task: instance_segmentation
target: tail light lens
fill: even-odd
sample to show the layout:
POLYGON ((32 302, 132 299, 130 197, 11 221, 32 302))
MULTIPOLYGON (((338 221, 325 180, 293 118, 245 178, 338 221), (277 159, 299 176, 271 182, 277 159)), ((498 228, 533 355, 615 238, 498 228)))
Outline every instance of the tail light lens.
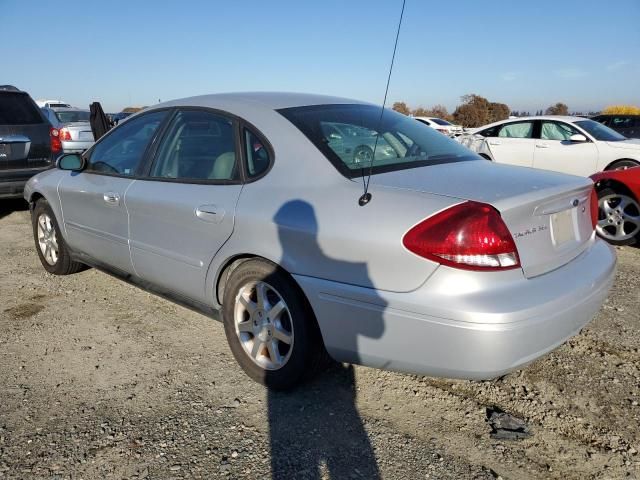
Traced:
POLYGON ((59 135, 60 131, 54 127, 50 127, 50 145, 52 153, 56 154, 61 152, 62 150, 62 146, 61 141, 59 135))
POLYGON ((597 225, 598 221, 599 211, 599 205, 598 196, 595 185, 591 192, 590 201, 590 206, 591 220, 593 229, 595 229, 597 225))
POLYGON ((403 237, 403 244, 407 249, 415 254, 439 263, 462 269, 473 270, 506 270, 520 267, 520 259, 512 236, 497 210, 489 205, 477 202, 468 201, 449 208, 421 222, 409 230, 403 237))
POLYGON ((69 141, 71 140, 71 136, 69 131, 65 128, 63 128, 59 130, 59 137, 61 141, 69 141))

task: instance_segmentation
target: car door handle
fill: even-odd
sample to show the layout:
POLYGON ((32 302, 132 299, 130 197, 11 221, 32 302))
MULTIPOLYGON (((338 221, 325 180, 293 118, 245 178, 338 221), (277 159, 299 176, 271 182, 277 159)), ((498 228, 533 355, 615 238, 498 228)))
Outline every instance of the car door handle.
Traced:
POLYGON ((218 206, 214 205, 202 205, 195 209, 195 214, 198 219, 205 221, 215 223, 220 223, 223 219, 225 214, 225 210, 218 206))
POLYGON ((103 195, 103 199, 106 204, 113 206, 118 206, 120 202, 120 196, 118 193, 112 192, 108 192, 103 195))
POLYGON ((494 140, 487 142, 491 145, 501 145, 501 141, 494 140))
POLYGON ((536 144, 536 148, 549 148, 549 146, 550 145, 542 143, 544 144, 536 144))

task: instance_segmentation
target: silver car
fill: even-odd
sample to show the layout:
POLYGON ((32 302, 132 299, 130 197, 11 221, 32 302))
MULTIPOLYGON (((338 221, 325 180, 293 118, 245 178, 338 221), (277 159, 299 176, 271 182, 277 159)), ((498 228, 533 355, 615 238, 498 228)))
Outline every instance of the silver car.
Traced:
POLYGON ((167 102, 139 113, 105 135, 86 154, 62 156, 56 168, 30 179, 24 194, 31 206, 36 248, 44 268, 52 274, 71 274, 88 264, 223 321, 230 348, 247 375, 271 388, 288 389, 322 364, 327 352, 334 360, 413 373, 472 379, 494 378, 533 361, 581 330, 600 308, 613 282, 616 259, 613 249, 594 235, 595 197, 590 179, 488 162, 442 134, 406 116, 386 110, 380 122, 380 107, 347 99, 299 94, 253 93, 202 96, 167 102), (365 169, 334 151, 325 125, 351 125, 376 132, 397 155, 372 158, 369 203, 361 202, 365 169))
POLYGON ((54 128, 56 132, 52 131, 52 136, 57 133, 57 137, 61 144, 63 153, 82 153, 93 145, 94 138, 90 123, 90 114, 89 110, 84 110, 71 107, 66 108, 42 108, 43 112, 54 128))

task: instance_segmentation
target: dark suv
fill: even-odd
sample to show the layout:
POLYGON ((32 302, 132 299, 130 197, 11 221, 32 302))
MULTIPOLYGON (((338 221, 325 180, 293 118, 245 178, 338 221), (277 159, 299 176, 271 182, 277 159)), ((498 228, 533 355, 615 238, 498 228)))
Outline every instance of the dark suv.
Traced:
POLYGON ((629 138, 640 138, 640 115, 629 115, 623 114, 619 115, 611 114, 604 114, 593 117, 591 119, 605 125, 625 136, 629 138))
POLYGON ((21 197, 24 186, 28 179, 41 171, 51 167, 57 151, 61 150, 61 144, 56 136, 57 132, 51 125, 28 94, 12 86, 0 86, 0 198, 21 197))

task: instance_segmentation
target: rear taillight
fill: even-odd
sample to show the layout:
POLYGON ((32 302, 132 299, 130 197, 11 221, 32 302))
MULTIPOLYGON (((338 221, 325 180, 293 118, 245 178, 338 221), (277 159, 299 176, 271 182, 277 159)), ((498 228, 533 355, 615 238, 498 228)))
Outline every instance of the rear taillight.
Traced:
POLYGON ((489 205, 472 201, 468 201, 449 208, 421 222, 409 230, 403 237, 403 245, 410 251, 420 256, 436 262, 458 268, 472 270, 503 270, 521 267, 517 250, 511 234, 497 211, 489 205))
POLYGON ((598 195, 595 186, 594 187, 591 192, 590 199, 590 212, 591 216, 592 228, 595 229, 598 223, 599 209, 598 195))
POLYGON ((448 131, 445 129, 435 129, 439 132, 443 134, 448 135, 448 131))
POLYGON ((61 141, 69 141, 71 140, 71 136, 69 131, 65 128, 63 128, 59 130, 59 137, 61 141))
POLYGON ((50 145, 52 153, 57 154, 55 153, 60 153, 62 150, 62 146, 61 141, 59 135, 59 130, 53 127, 50 127, 50 145))

